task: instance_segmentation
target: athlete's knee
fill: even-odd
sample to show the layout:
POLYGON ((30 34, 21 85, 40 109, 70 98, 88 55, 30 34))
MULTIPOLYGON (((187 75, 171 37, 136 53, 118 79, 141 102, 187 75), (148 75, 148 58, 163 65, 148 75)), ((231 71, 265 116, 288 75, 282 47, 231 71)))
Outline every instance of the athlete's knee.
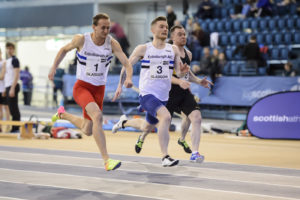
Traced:
POLYGON ((151 132, 155 127, 155 125, 152 125, 146 122, 145 125, 144 123, 141 129, 142 132, 147 133, 151 132))
POLYGON ((201 123, 202 119, 201 114, 199 110, 194 110, 190 115, 190 119, 192 123, 201 123))
POLYGON ((92 121, 88 121, 84 122, 81 128, 81 130, 85 135, 90 136, 92 135, 92 121))
POLYGON ((103 119, 103 116, 101 111, 95 111, 90 114, 89 115, 93 122, 94 121, 101 123, 100 122, 102 123, 103 119))

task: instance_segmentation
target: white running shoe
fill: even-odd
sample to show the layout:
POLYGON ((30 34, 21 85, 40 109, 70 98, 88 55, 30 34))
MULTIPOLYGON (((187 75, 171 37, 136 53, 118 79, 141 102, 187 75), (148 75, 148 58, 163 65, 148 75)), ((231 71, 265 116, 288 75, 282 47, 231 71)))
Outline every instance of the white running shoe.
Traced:
POLYGON ((117 133, 118 130, 124 127, 122 127, 124 121, 128 120, 128 119, 126 115, 122 115, 117 123, 113 126, 112 131, 112 133, 115 133, 113 134, 117 133))
POLYGON ((171 167, 177 165, 179 162, 179 160, 175 160, 173 159, 168 155, 166 156, 162 159, 162 166, 165 167, 171 167))

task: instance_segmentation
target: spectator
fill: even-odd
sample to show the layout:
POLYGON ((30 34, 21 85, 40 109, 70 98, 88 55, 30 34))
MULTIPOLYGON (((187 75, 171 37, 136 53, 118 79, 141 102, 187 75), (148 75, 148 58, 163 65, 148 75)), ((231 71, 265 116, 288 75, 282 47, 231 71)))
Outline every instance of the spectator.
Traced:
POLYGON ((209 40, 209 36, 200 26, 197 22, 194 22, 193 25, 193 29, 192 36, 197 40, 200 45, 201 46, 203 47, 208 46, 210 45, 209 40))
POLYGON ((295 3, 296 5, 296 1, 294 0, 282 0, 282 1, 277 3, 278 14, 280 15, 284 15, 289 13, 290 5, 290 4, 295 3))
MULTIPOLYGON (((111 20, 111 24, 110 33, 113 33, 115 35, 116 39, 120 44, 121 47, 123 51, 126 54, 127 58, 129 54, 128 53, 128 49, 130 46, 129 42, 122 27, 119 23, 112 21, 111 20)), ((118 63, 119 63, 118 59, 117 62, 118 63)))
POLYGON ((59 89, 62 94, 63 89, 63 77, 65 73, 64 69, 60 68, 58 68, 57 67, 56 72, 54 76, 53 83, 53 103, 54 101, 56 108, 58 105, 57 96, 57 92, 59 89))
POLYGON ((21 70, 20 74, 20 78, 22 82, 23 95, 24 105, 30 105, 31 103, 32 94, 33 84, 32 82, 33 78, 29 70, 28 65, 27 67, 26 65, 25 70, 21 70))
POLYGON ((203 55, 200 61, 200 65, 201 66, 197 65, 192 66, 192 71, 197 75, 201 74, 204 75, 210 75, 212 67, 210 51, 208 47, 205 47, 203 50, 203 55))
POLYGON ((217 67, 216 71, 217 77, 218 77, 222 76, 222 72, 223 72, 226 65, 227 65, 227 61, 225 57, 225 54, 224 53, 220 53, 219 55, 217 67))
MULTIPOLYGON (((4 79, 6 71, 6 61, 2 59, 2 52, 0 48, 0 120, 4 120, 3 115, 3 109, 5 112, 5 120, 10 120, 10 114, 7 99, 5 96, 5 86, 4 79)), ((4 129, 4 126, 1 126, 1 130, 2 132, 6 132, 9 130, 4 129)))
POLYGON ((174 23, 177 18, 177 17, 173 10, 172 6, 168 5, 166 7, 167 16, 166 16, 167 18, 167 22, 169 27, 169 31, 174 25, 174 23))
POLYGON ((258 10, 257 15, 256 13, 256 17, 260 17, 271 16, 273 15, 272 10, 272 5, 270 1, 271 0, 258 0, 256 5, 258 10))
POLYGON ((189 4, 188 0, 183 0, 182 4, 183 2, 182 6, 183 10, 183 15, 189 16, 188 15, 189 4))
MULTIPOLYGON (((20 121, 21 117, 21 116, 18 105, 18 94, 20 90, 20 87, 18 83, 19 78, 20 74, 20 66, 18 58, 15 55, 15 46, 12 42, 7 42, 6 45, 6 52, 7 56, 6 65, 6 72, 4 80, 6 89, 5 90, 9 108, 12 118, 13 121, 20 121)), ((17 126, 13 126, 11 132, 17 132, 20 128, 17 126)))
POLYGON ((253 0, 247 0, 245 4, 242 7, 241 13, 236 14, 232 15, 231 16, 232 19, 243 19, 250 16, 250 17, 254 17, 254 14, 255 8, 253 0))
POLYGON ((196 15, 197 18, 205 19, 209 19, 213 18, 213 14, 214 4, 209 0, 203 0, 203 1, 198 7, 198 9, 196 15))
POLYGON ((247 64, 246 62, 246 67, 251 68, 255 68, 257 71, 258 63, 261 59, 262 60, 259 46, 256 40, 256 36, 254 35, 252 35, 248 44, 246 45, 245 45, 243 54, 246 58, 247 64))
POLYGON ((291 68, 293 67, 292 64, 289 62, 287 62, 284 66, 284 73, 283 71, 282 76, 288 77, 292 77, 296 76, 296 73, 294 69, 291 68))

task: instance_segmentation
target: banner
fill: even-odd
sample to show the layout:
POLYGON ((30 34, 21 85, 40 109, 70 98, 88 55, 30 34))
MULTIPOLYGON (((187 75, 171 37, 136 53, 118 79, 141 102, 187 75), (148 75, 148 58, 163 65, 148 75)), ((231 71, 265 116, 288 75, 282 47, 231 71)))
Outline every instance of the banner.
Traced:
POLYGON ((282 92, 280 93, 273 94, 259 100, 253 105, 248 114, 247 119, 247 125, 250 132, 254 135, 260 138, 271 139, 300 139, 300 92, 282 92))

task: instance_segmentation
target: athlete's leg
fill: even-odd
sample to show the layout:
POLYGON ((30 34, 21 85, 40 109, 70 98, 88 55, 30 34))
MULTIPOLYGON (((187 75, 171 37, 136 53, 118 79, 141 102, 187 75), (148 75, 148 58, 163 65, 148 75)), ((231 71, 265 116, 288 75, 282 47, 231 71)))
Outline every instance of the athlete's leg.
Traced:
POLYGON ((192 146, 192 151, 194 152, 198 152, 200 142, 201 128, 201 121, 202 119, 201 114, 199 110, 195 110, 191 112, 188 117, 191 122, 192 126, 191 134, 192 146))
POLYGON ((103 129, 102 130, 103 117, 102 112, 99 107, 95 102, 92 102, 88 104, 85 109, 87 112, 87 113, 92 120, 92 131, 94 138, 101 153, 103 160, 106 162, 109 158, 107 151, 106 144, 106 140, 103 129))
POLYGON ((144 141, 146 137, 153 129, 154 127, 155 129, 155 125, 153 125, 149 124, 146 120, 142 119, 131 119, 124 122, 123 126, 126 127, 132 127, 142 131, 142 133, 140 137, 141 140, 144 141))
POLYGON ((185 138, 189 129, 191 122, 189 118, 182 112, 181 113, 182 118, 181 125, 181 135, 180 139, 181 141, 185 140, 185 138))
POLYGON ((171 116, 169 112, 165 106, 161 106, 157 111, 157 118, 159 119, 158 130, 159 143, 160 143, 161 150, 163 157, 167 156, 168 154, 169 135, 169 128, 171 121, 171 116))
POLYGON ((79 117, 75 115, 65 112, 64 112, 60 114, 60 118, 66 120, 70 121, 72 124, 79 128, 82 132, 88 136, 92 135, 92 125, 93 125, 92 121, 81 117, 79 117))

